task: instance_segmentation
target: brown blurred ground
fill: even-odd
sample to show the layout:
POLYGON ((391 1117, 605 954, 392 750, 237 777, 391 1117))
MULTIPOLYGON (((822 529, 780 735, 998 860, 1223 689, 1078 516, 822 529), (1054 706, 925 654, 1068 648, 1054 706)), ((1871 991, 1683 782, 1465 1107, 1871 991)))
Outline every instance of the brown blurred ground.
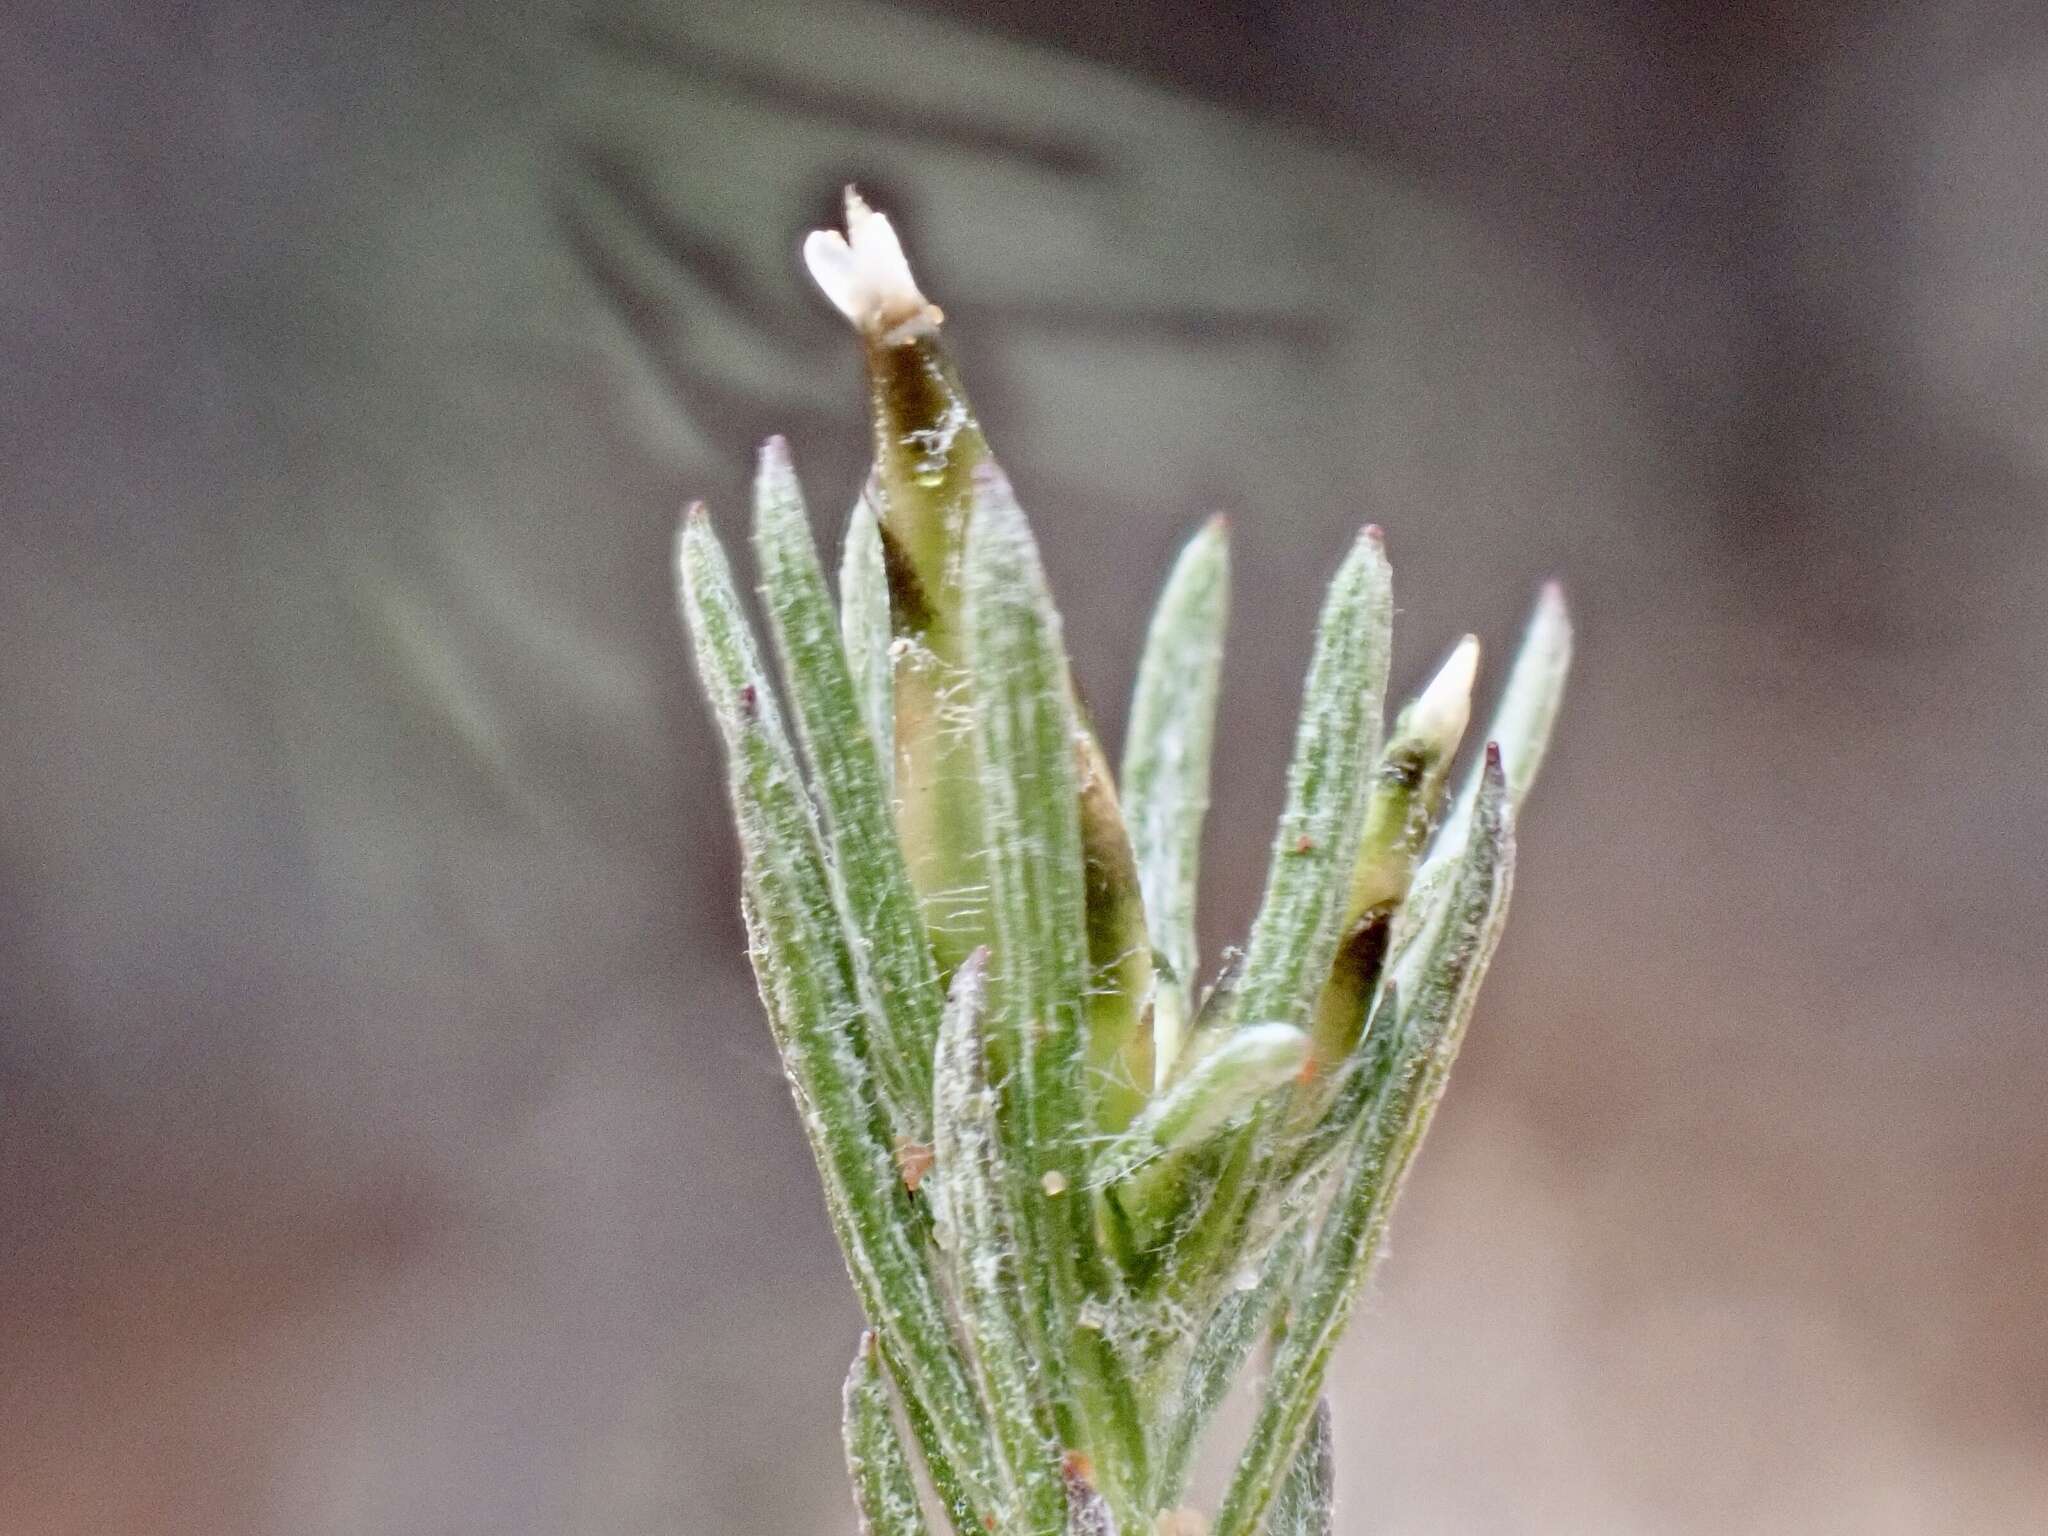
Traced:
POLYGON ((1342 1357, 1343 1529, 1379 1532, 1997 1532, 2036 1529, 2048 1507, 2048 1020, 2048 696, 2047 31, 2034 7, 1245 7, 928 5, 160 6, 90 3, 0 22, 0 1008, 0 1530, 28 1533, 763 1533, 847 1530, 833 1398, 857 1326, 742 965, 722 796, 670 612, 666 549, 679 502, 709 493, 732 527, 753 440, 787 430, 829 526, 862 468, 856 359, 794 268, 793 243, 852 174, 902 215, 1052 561, 1085 689, 1114 728, 1153 581, 1200 514, 1233 512, 1241 574, 1204 927, 1220 944, 1253 905, 1315 592, 1355 521, 1386 524, 1400 582, 1404 679, 1468 625, 1504 646, 1538 577, 1564 573, 1583 621, 1577 686, 1526 841, 1516 920, 1377 1297, 1342 1357))

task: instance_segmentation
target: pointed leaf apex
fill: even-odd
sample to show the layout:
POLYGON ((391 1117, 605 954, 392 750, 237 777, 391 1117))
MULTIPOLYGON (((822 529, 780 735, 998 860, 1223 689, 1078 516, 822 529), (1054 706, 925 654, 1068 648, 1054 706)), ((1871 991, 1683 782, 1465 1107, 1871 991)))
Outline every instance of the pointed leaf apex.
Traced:
POLYGON ((796 516, 800 521, 805 515, 802 495, 787 442, 779 436, 772 436, 763 442, 757 456, 757 467, 753 492, 756 519, 779 514, 796 516))
POLYGON ((687 591, 692 584, 693 553, 708 543, 715 544, 716 539, 705 503, 696 500, 686 507, 677 527, 674 550, 676 576, 687 591))

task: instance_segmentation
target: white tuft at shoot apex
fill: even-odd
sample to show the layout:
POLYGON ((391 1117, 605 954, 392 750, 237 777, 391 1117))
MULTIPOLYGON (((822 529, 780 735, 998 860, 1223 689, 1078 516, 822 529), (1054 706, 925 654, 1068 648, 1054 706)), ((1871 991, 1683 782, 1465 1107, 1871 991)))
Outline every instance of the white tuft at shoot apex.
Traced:
POLYGON ((925 298, 913 277, 899 239, 887 216, 870 208, 851 185, 845 191, 846 230, 816 230, 807 235, 801 251, 810 275, 832 304, 864 335, 890 346, 932 333, 943 319, 942 312, 925 298))

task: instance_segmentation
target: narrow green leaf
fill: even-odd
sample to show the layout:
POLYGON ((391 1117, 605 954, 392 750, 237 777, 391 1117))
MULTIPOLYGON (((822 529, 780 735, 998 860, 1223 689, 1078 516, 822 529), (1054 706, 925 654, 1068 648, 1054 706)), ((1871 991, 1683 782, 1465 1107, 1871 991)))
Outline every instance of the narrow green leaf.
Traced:
POLYGON ((893 824, 879 756, 860 712, 857 692, 811 535, 802 494, 783 440, 772 437, 761 451, 755 490, 754 541, 762 579, 762 597, 831 841, 832 863, 863 964, 856 968, 874 990, 866 1008, 869 1054, 893 1130, 901 1143, 930 1144, 930 1062, 938 1027, 940 991, 936 968, 893 824))
MULTIPOLYGON (((1390 576, 1379 531, 1368 527, 1338 570, 1320 615, 1288 779, 1288 793, 1271 857, 1266 892, 1250 935, 1236 1001, 1236 1020, 1307 1025, 1337 951, 1346 892, 1357 850, 1382 724, 1390 646, 1392 601, 1390 576)), ((1264 1174, 1273 1152, 1261 1112, 1241 1134, 1254 1141, 1254 1155, 1238 1159, 1176 1250, 1176 1282, 1192 1295, 1213 1282, 1238 1247, 1257 1204, 1267 1192, 1264 1174)))
MULTIPOLYGON (((1561 585, 1552 581, 1543 587, 1487 731, 1487 740, 1498 744, 1504 764, 1509 807, 1518 812, 1537 776, 1549 745, 1571 661, 1573 637, 1570 617, 1561 585)), ((1475 765, 1444 817, 1433 844, 1446 859, 1458 856, 1482 781, 1483 765, 1475 765)))
POLYGON ((880 533, 871 493, 864 490, 849 518, 839 574, 841 635, 860 709, 880 762, 885 789, 893 793, 895 742, 889 592, 880 533))
POLYGON ((1202 829, 1208 805, 1213 740, 1229 594, 1228 528, 1221 516, 1211 519, 1181 553, 1158 602, 1149 627, 1132 701, 1120 781, 1153 944, 1179 987, 1182 1018, 1192 1012, 1191 992, 1198 970, 1196 891, 1202 829))
POLYGON ((995 1485, 973 1389, 951 1339, 948 1319, 914 1235, 909 1197, 872 1115, 875 1098, 861 1050, 862 1006, 854 966, 812 808, 721 548, 701 507, 687 517, 678 548, 682 606, 701 680, 725 746, 735 821, 739 829, 757 976, 863 1310, 879 1328, 900 1383, 926 1406, 943 1452, 959 1470, 977 1504, 988 1509, 995 1485))
POLYGON ((1334 1536, 1334 1452, 1330 1409, 1326 1397, 1318 1400, 1308 1433, 1283 1484, 1265 1528, 1268 1536, 1334 1536))
POLYGON ((938 1234, 947 1256, 968 1345, 1005 1482, 1006 1529, 1044 1531, 1057 1523, 1062 1502, 1052 1428, 1034 1384, 1036 1374, 1018 1304, 1022 1291, 1006 1216, 1016 1187, 1005 1179, 996 1138, 994 1095, 989 1085, 983 1031, 987 950, 976 950, 957 969, 941 1026, 934 1077, 935 1160, 929 1177, 940 1216, 938 1234))
POLYGON ((914 1395, 902 1387, 901 1378, 897 1377, 900 1402, 913 1433, 925 1473, 942 1509, 957 1536, 989 1536, 982 1514, 977 1510, 963 1479, 946 1455, 930 1417, 914 1395))
POLYGON ((910 1463, 896 1431, 887 1386, 880 1366, 877 1340, 872 1332, 864 1334, 846 1381, 843 1396, 843 1433, 846 1455, 863 1536, 929 1536, 910 1463))
POLYGON ((1481 777, 1467 849, 1459 864, 1453 898, 1424 950, 1419 948, 1390 981, 1410 998, 1403 1013, 1406 1030, 1430 1045, 1421 1062, 1424 1079, 1419 1111, 1405 1134, 1402 1168, 1418 1146, 1438 1102, 1472 1014, 1485 973, 1504 927, 1514 877, 1513 795, 1497 745, 1489 741, 1481 766, 1481 777))
POLYGON ((1005 1077, 1002 1146, 1012 1166, 1022 1273, 1037 1291, 1035 1345, 1043 1363, 1067 1362, 1072 1372, 1055 1400, 1065 1445, 1094 1453, 1106 1473, 1143 1465, 1142 1430, 1113 1350, 1097 1329, 1082 1326, 1088 1298, 1111 1284, 1083 1184, 1086 1168, 1084 995, 1089 974, 1085 919, 1085 883, 1074 756, 1077 726, 1058 619, 1031 534, 1001 472, 990 462, 977 472, 963 580, 973 690, 971 714, 987 839, 985 870, 995 933, 991 978, 993 1031, 1005 1077))
POLYGON ((1082 1000, 1087 984, 1084 876, 1074 764, 1075 724, 1059 624, 1031 536, 1005 484, 990 475, 973 515, 965 578, 974 688, 972 714, 988 840, 984 864, 996 936, 991 971, 993 1006, 1011 1076, 1009 1094, 1017 1120, 1015 1142, 1045 1160, 1022 1171, 1033 1182, 1047 1173, 1079 1175, 1078 1151, 1086 1130, 1082 1115, 1082 1000))
POLYGON ((1379 748, 1390 651, 1392 600, 1389 571, 1377 528, 1368 528, 1338 571, 1321 614, 1288 779, 1288 794, 1272 853, 1265 894, 1248 941, 1238 1008, 1238 1018, 1307 1025, 1312 1004, 1334 956, 1345 895, 1359 841, 1374 760, 1379 748))
POLYGON ((1263 1518, 1300 1444, 1324 1380, 1331 1352, 1379 1252, 1389 1214, 1437 1103, 1505 913, 1512 874, 1511 819, 1499 752, 1489 744, 1467 854, 1461 861, 1451 910, 1431 938, 1404 1016, 1399 1058, 1364 1117, 1294 1303, 1245 1446, 1214 1525, 1214 1536, 1250 1536, 1263 1518))

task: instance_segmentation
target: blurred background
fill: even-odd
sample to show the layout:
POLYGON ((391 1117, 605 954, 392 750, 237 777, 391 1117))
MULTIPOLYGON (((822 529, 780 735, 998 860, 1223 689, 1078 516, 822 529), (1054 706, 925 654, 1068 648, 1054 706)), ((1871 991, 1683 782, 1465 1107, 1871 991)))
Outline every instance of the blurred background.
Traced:
POLYGON ((1516 916, 1383 1274, 1337 1368, 1344 1532, 2020 1532, 2048 1512, 2048 686, 2048 16, 2032 4, 1166 3, 83 1, 0 18, 0 1531, 519 1536, 848 1532, 836 1392, 859 1325, 744 965, 720 774, 672 612, 668 545, 683 500, 706 495, 732 530, 756 439, 786 431, 830 537, 865 467, 857 352, 794 258, 850 177, 897 215, 1048 552, 1083 686, 1114 737, 1154 583, 1202 515, 1233 514, 1239 575, 1203 926, 1214 952, 1253 910, 1319 588, 1359 520, 1386 525, 1402 603, 1396 683, 1409 688, 1467 627, 1506 651, 1539 579, 1568 580, 1581 656, 1551 767, 1526 822, 1516 916))

